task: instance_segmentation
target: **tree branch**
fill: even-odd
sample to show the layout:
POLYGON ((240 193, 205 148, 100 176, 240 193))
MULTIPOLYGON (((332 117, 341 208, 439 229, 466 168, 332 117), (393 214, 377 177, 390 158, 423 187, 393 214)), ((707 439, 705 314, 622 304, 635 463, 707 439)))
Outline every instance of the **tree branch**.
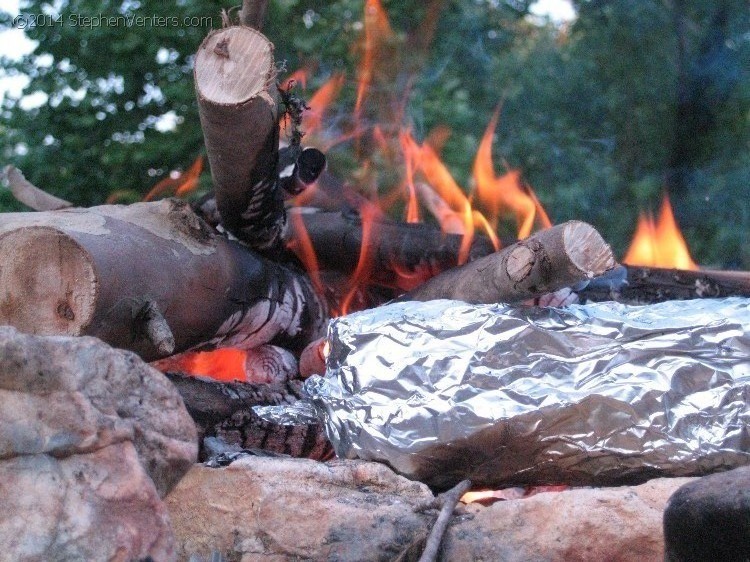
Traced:
POLYGON ((11 165, 7 165, 0 175, 0 179, 4 179, 16 200, 36 211, 49 211, 62 209, 72 207, 71 203, 48 193, 35 186, 26 179, 20 170, 11 165))

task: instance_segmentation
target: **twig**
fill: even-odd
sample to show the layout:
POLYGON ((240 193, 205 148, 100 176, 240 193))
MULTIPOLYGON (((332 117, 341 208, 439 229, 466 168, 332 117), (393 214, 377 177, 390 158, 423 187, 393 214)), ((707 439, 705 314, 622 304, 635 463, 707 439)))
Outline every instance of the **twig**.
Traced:
POLYGON ((448 491, 442 494, 442 507, 437 519, 427 539, 426 546, 418 562, 434 562, 437 558, 438 552, 444 535, 456 506, 463 494, 469 490, 471 486, 471 480, 464 480, 448 491))
POLYGON ((71 203, 48 193, 35 186, 26 179, 20 170, 11 165, 7 165, 0 175, 0 180, 4 179, 16 200, 26 205, 36 211, 46 211, 57 210, 72 207, 71 203))
POLYGON ((172 332, 166 320, 159 309, 156 303, 152 300, 147 300, 138 313, 139 319, 143 322, 144 330, 149 339, 154 345, 160 356, 166 356, 172 354, 175 349, 175 340, 172 332))

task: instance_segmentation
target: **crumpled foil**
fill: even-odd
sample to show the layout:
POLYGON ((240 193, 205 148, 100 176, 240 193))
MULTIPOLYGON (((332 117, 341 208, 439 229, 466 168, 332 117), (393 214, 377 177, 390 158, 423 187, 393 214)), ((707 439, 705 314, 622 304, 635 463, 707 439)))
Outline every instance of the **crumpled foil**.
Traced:
POLYGON ((639 482, 657 476, 687 476, 733 468, 750 462, 750 299, 729 298, 716 300, 673 301, 639 307, 610 303, 576 305, 560 309, 493 305, 469 305, 458 301, 401 302, 336 319, 329 326, 330 353, 326 377, 313 377, 304 384, 311 404, 263 409, 265 419, 305 422, 322 420, 338 456, 383 461, 404 475, 443 489, 469 477, 477 487, 554 483, 577 485, 610 485, 639 482))

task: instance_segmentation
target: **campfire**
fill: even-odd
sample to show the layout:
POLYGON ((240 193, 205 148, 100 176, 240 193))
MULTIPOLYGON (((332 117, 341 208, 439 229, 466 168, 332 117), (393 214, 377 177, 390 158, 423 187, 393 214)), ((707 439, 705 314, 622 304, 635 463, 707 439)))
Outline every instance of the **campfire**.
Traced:
MULTIPOLYGON (((596 228, 580 220, 554 225, 523 173, 493 155, 493 139, 503 112, 500 104, 490 117, 475 154, 469 185, 459 185, 440 155, 446 132, 440 128, 419 139, 404 114, 402 95, 376 87, 393 78, 393 64, 383 62, 395 35, 379 0, 367 0, 355 99, 345 118, 334 117, 336 101, 349 77, 336 73, 313 93, 306 90, 311 70, 279 71, 272 42, 260 32, 263 17, 247 1, 238 18, 206 36, 195 57, 195 87, 213 191, 188 203, 205 163, 201 155, 185 170, 157 183, 141 203, 78 209, 30 184, 19 171, 8 166, 4 174, 16 198, 37 212, 4 214, 0 223, 0 323, 40 336, 93 336, 115 348, 130 350, 170 378, 197 427, 200 461, 223 467, 246 455, 288 455, 319 463, 340 457, 374 460, 439 491, 448 490, 439 520, 447 525, 455 504, 515 499, 587 485, 639 484, 650 477, 698 475, 747 463, 747 448, 727 452, 734 436, 700 436, 707 450, 693 459, 670 432, 658 433, 663 445, 642 456, 635 449, 657 441, 642 436, 663 431, 646 424, 664 417, 659 400, 688 401, 693 384, 734 408, 691 412, 727 426, 748 413, 742 402, 742 361, 731 344, 684 347, 664 333, 692 334, 706 344, 724 337, 702 325, 721 323, 721 312, 736 319, 739 340, 746 337, 742 302, 730 299, 718 304, 681 305, 679 299, 750 297, 750 274, 700 269, 693 261, 665 194, 658 220, 644 213, 621 265, 596 228), (648 372, 648 378, 633 375, 630 410, 620 405, 620 383, 594 377, 603 361, 617 376, 648 372), (687 383, 676 364, 693 354, 715 374, 687 383), (350 147, 357 166, 347 172, 333 167, 327 156, 342 144, 350 147), (500 354, 529 376, 489 375, 509 369, 500 354), (662 390, 664 372, 685 386, 662 390), (619 447, 622 463, 600 461, 619 447), (568 312, 567 304, 604 303, 568 312), (442 412, 433 395, 455 407, 442 412), (720 394, 713 382, 733 380, 720 394), (623 446, 625 434, 645 439, 623 446), (653 305, 641 314, 626 305, 653 305)), ((439 547, 444 526, 436 538, 413 541, 428 552, 439 547)))

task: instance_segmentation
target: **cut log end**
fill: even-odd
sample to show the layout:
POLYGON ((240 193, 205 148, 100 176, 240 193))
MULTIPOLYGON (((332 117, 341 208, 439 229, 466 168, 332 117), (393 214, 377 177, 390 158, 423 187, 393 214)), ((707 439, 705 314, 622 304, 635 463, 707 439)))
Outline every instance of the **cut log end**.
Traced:
POLYGON ((535 255, 533 251, 527 247, 520 245, 512 249, 508 256, 506 267, 508 275, 513 282, 520 282, 529 275, 533 267, 535 259, 535 255))
POLYGON ((45 335, 81 335, 93 317, 98 293, 97 275, 92 257, 83 247, 65 233, 50 227, 34 226, 13 230, 0 236, 0 287, 4 288, 0 299, 0 324, 9 324, 24 332, 45 335))
POLYGON ((196 87, 200 97, 213 103, 224 105, 235 105, 244 103, 266 92, 269 84, 273 82, 275 70, 273 56, 273 45, 268 39, 254 29, 242 26, 235 26, 215 31, 207 36, 196 54, 195 73, 196 87))
POLYGON ((614 267, 616 262, 610 246, 606 243, 598 231, 588 224, 580 221, 572 221, 565 224, 565 229, 563 235, 563 242, 565 250, 571 264, 590 278, 600 275, 614 267))

